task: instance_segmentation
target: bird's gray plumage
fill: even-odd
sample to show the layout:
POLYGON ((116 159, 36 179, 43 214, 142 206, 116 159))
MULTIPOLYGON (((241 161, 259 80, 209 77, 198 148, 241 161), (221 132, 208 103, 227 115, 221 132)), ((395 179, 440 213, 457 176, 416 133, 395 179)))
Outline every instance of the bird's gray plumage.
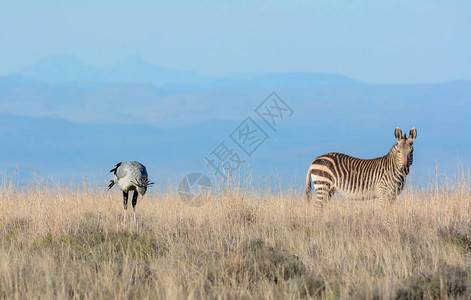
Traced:
POLYGON ((118 163, 114 169, 110 170, 110 172, 114 172, 115 178, 110 181, 109 189, 116 183, 117 183, 121 190, 125 191, 136 190, 140 186, 145 187, 149 184, 148 175, 147 171, 145 166, 140 163, 136 161, 132 161, 128 162, 122 162, 118 163))
MULTIPOLYGON (((116 165, 110 172, 114 173, 115 177, 110 182, 108 188, 110 189, 117 183, 120 189, 123 191, 124 205, 125 212, 127 209, 128 191, 134 191, 133 196, 132 202, 134 213, 134 221, 136 222, 135 208, 137 201, 138 193, 142 196, 146 193, 147 187, 153 183, 149 181, 147 171, 145 166, 140 163, 136 161, 132 161, 128 162, 121 162, 116 165)), ((124 224, 126 221, 126 213, 124 214, 124 224)))

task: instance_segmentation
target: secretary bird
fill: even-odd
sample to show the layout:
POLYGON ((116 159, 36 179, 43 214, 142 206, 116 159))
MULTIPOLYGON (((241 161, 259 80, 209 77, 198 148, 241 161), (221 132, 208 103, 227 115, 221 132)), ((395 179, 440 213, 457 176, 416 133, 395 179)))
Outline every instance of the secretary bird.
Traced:
POLYGON ((147 190, 147 187, 155 183, 149 181, 147 171, 145 166, 140 163, 136 161, 132 161, 128 162, 119 162, 110 172, 114 173, 115 177, 110 182, 108 188, 111 189, 116 182, 119 187, 123 192, 124 204, 124 214, 123 212, 124 225, 126 225, 126 215, 127 209, 128 195, 129 191, 134 191, 133 194, 132 203, 134 214, 134 223, 137 224, 135 207, 137 203, 138 195, 144 196, 147 190))

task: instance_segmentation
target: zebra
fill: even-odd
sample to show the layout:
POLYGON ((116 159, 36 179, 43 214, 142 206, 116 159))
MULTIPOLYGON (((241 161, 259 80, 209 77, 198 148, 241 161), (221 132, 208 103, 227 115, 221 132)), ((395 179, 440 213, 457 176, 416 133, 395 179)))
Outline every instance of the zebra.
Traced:
POLYGON ((110 182, 107 189, 111 189, 117 182, 119 187, 123 191, 124 205, 123 220, 124 218, 124 225, 126 225, 126 215, 128 199, 128 195, 129 191, 133 191, 132 203, 134 215, 134 223, 137 224, 136 217, 136 213, 135 208, 137 203, 138 195, 141 195, 142 198, 147 191, 147 187, 155 183, 149 181, 147 171, 145 166, 140 163, 136 161, 132 161, 128 162, 119 162, 114 168, 109 171, 115 175, 115 176, 110 182))
POLYGON ((372 199, 378 198, 382 203, 388 201, 392 203, 404 188, 406 177, 409 173, 413 158, 413 143, 417 135, 417 130, 413 127, 409 133, 409 137, 403 136, 401 130, 398 126, 395 130, 395 137, 398 141, 391 148, 388 154, 384 156, 372 159, 362 159, 356 158, 340 153, 330 153, 317 157, 311 164, 308 170, 306 178, 306 196, 309 201, 311 198, 311 181, 315 188, 315 204, 320 207, 331 198, 337 190, 350 198, 361 200, 372 199))

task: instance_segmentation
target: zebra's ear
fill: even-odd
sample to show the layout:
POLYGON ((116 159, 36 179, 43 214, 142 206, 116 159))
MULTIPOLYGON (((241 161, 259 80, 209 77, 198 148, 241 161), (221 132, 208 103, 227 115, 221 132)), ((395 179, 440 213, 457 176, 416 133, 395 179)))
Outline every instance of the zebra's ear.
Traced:
POLYGON ((402 131, 398 126, 395 130, 395 137, 399 142, 402 138, 402 131))
POLYGON ((408 140, 410 144, 411 143, 416 139, 417 134, 417 130, 414 128, 413 127, 410 131, 408 140))

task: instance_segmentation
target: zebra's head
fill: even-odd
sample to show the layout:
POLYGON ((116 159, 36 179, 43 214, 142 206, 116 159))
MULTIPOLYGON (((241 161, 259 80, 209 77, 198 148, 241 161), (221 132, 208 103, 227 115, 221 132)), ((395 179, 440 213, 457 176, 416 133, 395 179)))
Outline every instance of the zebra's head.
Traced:
POLYGON ((409 136, 408 138, 405 133, 402 137, 402 131, 398 126, 395 130, 395 136, 397 140, 397 155, 398 163, 403 167, 407 168, 411 166, 413 159, 413 142, 416 138, 417 134, 417 130, 414 128, 410 129, 409 136))

